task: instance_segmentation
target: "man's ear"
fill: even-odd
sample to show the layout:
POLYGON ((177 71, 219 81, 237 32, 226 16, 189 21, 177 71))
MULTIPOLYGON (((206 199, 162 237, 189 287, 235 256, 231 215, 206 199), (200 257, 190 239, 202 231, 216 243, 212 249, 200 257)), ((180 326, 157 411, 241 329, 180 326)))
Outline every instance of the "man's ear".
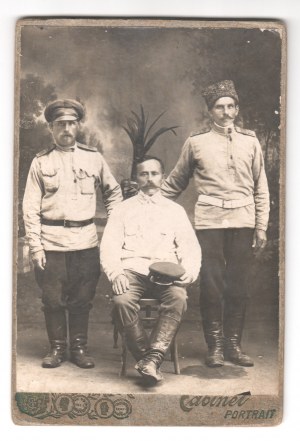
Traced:
POLYGON ((236 113, 237 111, 236 116, 237 116, 239 112, 239 106, 237 103, 236 108, 236 113))
POLYGON ((48 125, 48 128, 50 132, 53 132, 53 124, 51 121, 48 125))

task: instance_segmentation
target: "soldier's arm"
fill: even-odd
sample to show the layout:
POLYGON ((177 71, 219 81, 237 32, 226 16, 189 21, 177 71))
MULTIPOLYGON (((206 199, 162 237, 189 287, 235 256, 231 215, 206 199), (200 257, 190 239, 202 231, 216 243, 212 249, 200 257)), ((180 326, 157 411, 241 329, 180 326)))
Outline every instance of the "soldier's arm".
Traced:
POLYGON ((270 207, 269 196, 268 184, 264 165, 264 161, 261 147, 256 137, 255 139, 255 149, 252 172, 253 170, 254 188, 254 195, 256 218, 256 223, 255 227, 259 230, 266 231, 268 226, 269 212, 270 207))
POLYGON ((182 279, 186 284, 192 283, 197 279, 200 269, 202 256, 201 249, 194 230, 188 217, 184 209, 180 207, 181 208, 176 215, 176 222, 175 241, 177 248, 177 254, 181 261, 182 266, 185 268, 186 272, 182 279))
POLYGON ((100 245, 100 259, 103 269, 109 280, 112 284, 119 275, 124 275, 124 271, 122 266, 121 255, 122 249, 124 242, 124 226, 122 222, 123 217, 122 212, 118 206, 112 212, 108 220, 105 228, 100 245))
POLYGON ((189 183, 189 181, 193 174, 194 168, 194 161, 192 147, 188 138, 183 147, 181 154, 176 165, 167 178, 163 183, 161 189, 163 196, 174 200, 185 190, 189 183))
POLYGON ((37 158, 34 158, 31 165, 27 179, 27 180, 23 202, 23 211, 26 234, 31 252, 34 260, 43 261, 43 247, 41 241, 41 204, 43 193, 43 185, 39 173, 39 166, 37 158))
POLYGON ((121 188, 112 174, 108 165, 102 156, 100 159, 100 182, 102 193, 103 201, 107 211, 108 216, 109 216, 113 208, 120 203, 123 199, 121 188))

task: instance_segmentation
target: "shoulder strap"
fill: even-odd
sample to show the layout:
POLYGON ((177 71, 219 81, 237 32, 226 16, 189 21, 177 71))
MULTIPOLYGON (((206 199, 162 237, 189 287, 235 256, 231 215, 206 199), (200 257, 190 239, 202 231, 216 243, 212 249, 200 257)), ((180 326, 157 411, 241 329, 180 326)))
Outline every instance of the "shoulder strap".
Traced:
POLYGON ((49 153, 55 149, 56 147, 56 146, 54 143, 53 145, 49 147, 44 149, 36 154, 36 157, 40 157, 45 155, 49 153))
POLYGON ((77 143, 78 148, 80 148, 80 149, 92 152, 97 152, 98 150, 97 148, 92 146, 88 146, 84 144, 82 144, 78 142, 77 143))
POLYGON ((236 131, 239 133, 249 136, 256 137, 256 135, 254 131, 238 127, 239 126, 235 126, 236 131))
POLYGON ((210 127, 206 127, 206 128, 198 130, 199 131, 194 131, 190 134, 190 138, 191 137, 207 133, 211 131, 211 128, 210 127))

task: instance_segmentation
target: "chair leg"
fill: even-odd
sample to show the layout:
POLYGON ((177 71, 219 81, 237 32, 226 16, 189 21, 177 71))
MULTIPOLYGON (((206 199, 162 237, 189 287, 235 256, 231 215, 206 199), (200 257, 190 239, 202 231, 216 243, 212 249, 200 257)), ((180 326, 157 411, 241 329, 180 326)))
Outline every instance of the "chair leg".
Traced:
POLYGON ((121 363, 121 371, 120 375, 123 377, 127 375, 127 348, 125 340, 125 336, 123 334, 122 337, 122 346, 121 363))
POLYGON ((116 324, 114 324, 113 336, 114 344, 113 343, 113 348, 118 348, 118 333, 119 335, 118 329, 116 324))
POLYGON ((175 337, 170 348, 171 355, 171 359, 174 364, 174 366, 175 374, 180 375, 180 367, 178 357, 177 339, 175 335, 175 337))

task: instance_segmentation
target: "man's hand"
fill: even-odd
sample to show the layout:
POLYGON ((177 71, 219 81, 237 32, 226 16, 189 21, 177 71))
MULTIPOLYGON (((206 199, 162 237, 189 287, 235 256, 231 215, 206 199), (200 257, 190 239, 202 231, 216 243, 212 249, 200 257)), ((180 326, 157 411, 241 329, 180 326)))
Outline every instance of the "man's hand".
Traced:
POLYGON ((255 229, 254 233, 253 238, 252 248, 254 248, 254 252, 261 252, 265 247, 267 243, 267 238, 265 230, 255 229))
POLYGON ((193 277, 186 272, 186 273, 182 274, 184 275, 180 277, 180 280, 174 281, 174 285, 182 287, 184 287, 192 283, 193 281, 193 277))
POLYGON ((37 252, 32 255, 32 260, 35 268, 37 268, 44 271, 46 263, 46 258, 44 250, 42 250, 37 252))
POLYGON ((115 295, 121 295, 125 293, 129 288, 129 281, 127 277, 123 274, 119 274, 113 281, 112 284, 112 288, 115 295))

